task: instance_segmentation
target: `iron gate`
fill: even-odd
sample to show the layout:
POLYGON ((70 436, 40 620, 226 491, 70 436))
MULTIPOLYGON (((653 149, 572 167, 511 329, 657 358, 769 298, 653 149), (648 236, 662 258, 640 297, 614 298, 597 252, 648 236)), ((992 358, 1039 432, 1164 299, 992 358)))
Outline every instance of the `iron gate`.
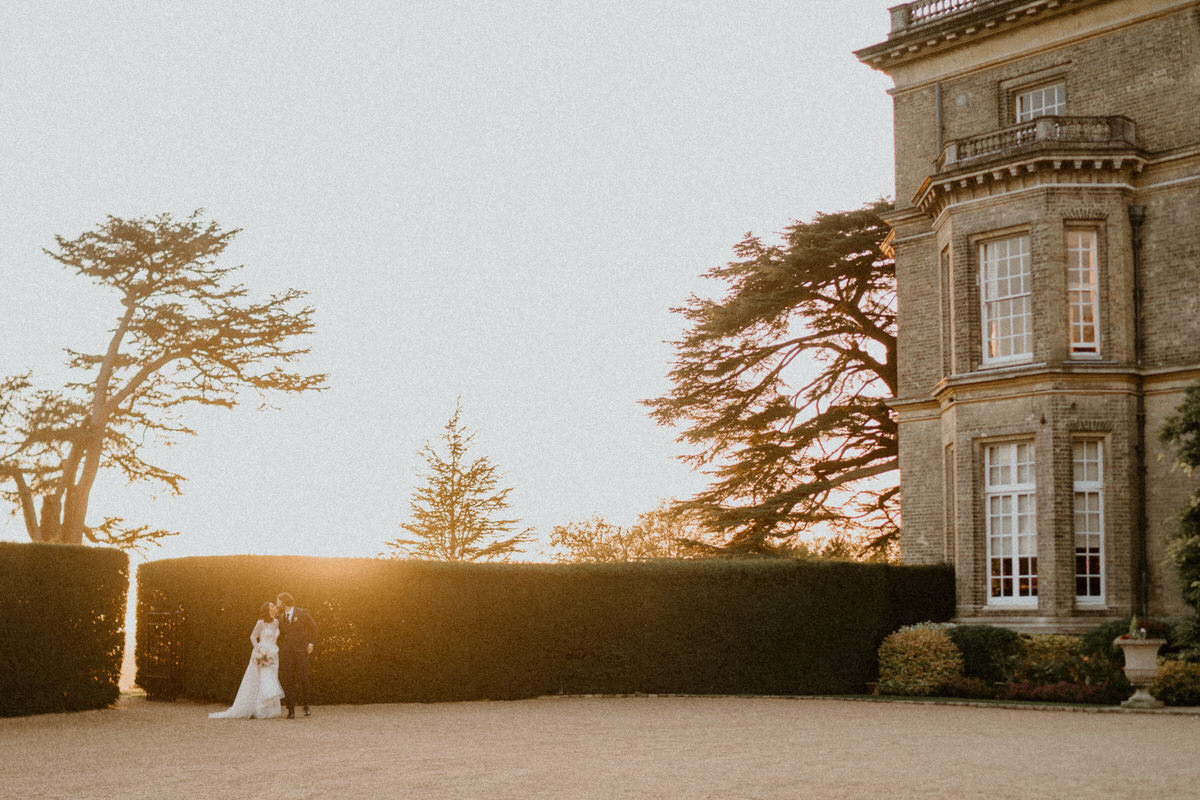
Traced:
POLYGON ((182 605, 171 611, 148 611, 138 620, 139 626, 145 625, 144 641, 138 672, 137 682, 145 691, 149 700, 174 701, 182 688, 184 663, 182 641, 184 615, 182 605))

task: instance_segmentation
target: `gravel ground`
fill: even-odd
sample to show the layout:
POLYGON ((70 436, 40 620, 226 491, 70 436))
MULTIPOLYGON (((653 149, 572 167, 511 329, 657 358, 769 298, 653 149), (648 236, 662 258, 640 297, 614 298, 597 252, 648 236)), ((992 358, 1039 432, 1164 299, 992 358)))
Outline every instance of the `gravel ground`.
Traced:
POLYGON ((492 800, 539 798, 730 798, 1100 798, 1115 797, 1194 798, 1200 788, 1200 713, 1113 713, 821 699, 718 697, 556 697, 521 701, 314 707, 312 717, 293 720, 209 720, 206 714, 223 706, 188 703, 152 703, 139 696, 125 696, 111 710, 0 719, 0 795, 4 800, 182 798, 205 800, 268 798, 485 798, 492 800))

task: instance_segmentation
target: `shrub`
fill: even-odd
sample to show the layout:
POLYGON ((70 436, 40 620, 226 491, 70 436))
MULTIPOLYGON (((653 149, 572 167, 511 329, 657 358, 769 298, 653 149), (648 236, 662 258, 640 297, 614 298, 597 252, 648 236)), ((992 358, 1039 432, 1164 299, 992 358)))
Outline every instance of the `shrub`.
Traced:
POLYGON ((1044 684, 1026 681, 1008 684, 999 695, 1003 699, 1049 702, 1096 704, 1111 704, 1115 702, 1108 687, 1067 681, 1044 684))
POLYGON ((937 694, 941 696, 974 699, 991 699, 997 697, 998 691, 995 683, 976 677, 964 676, 951 679, 938 688, 937 694))
POLYGON ((1006 628, 988 625, 956 625, 948 630, 949 636, 962 653, 964 673, 967 677, 980 679, 990 684, 1007 680, 1011 674, 1016 657, 1020 649, 1020 635, 1014 631, 1006 628))
POLYGON ((1084 679, 1084 667, 1081 638, 1075 636, 1060 634, 1037 634, 1021 637, 1019 650, 1014 661, 1012 677, 1014 683, 1026 683, 1040 685, 1063 683, 1081 683, 1084 679))
MULTIPOLYGON (((320 630, 312 658, 313 698, 318 704, 503 699, 562 693, 812 694, 861 692, 876 675, 876 651, 885 633, 920 619, 948 618, 953 611, 953 571, 946 567, 770 560, 709 560, 587 565, 515 564, 459 564, 371 559, 242 556, 172 559, 146 563, 139 568, 139 617, 149 610, 183 609, 179 698, 229 702, 249 658, 247 639, 260 603, 285 589, 313 614, 320 630)), ((155 646, 138 626, 138 685, 143 685, 155 646)))
POLYGON ((1176 620, 1172 626, 1169 638, 1172 647, 1166 648, 1172 657, 1177 660, 1195 663, 1200 663, 1200 616, 1192 616, 1176 620))
POLYGON ((1119 649, 1114 647, 1113 642, 1117 637, 1128 632, 1129 628, 1130 618, 1126 618, 1105 623, 1090 630, 1081 637, 1082 652, 1086 655, 1101 654, 1111 654, 1118 657, 1122 654, 1119 649))
POLYGON ((922 623, 901 628, 884 639, 879 649, 879 663, 880 677, 878 688, 879 694, 926 696, 938 694, 940 688, 963 676, 963 657, 948 634, 945 625, 922 623))
POLYGON ((1158 675, 1155 682, 1150 689, 1151 694, 1166 705, 1177 706, 1200 706, 1200 664, 1174 660, 1166 660, 1160 663, 1158 675))
POLYGON ((102 708, 116 701, 123 650, 128 576, 128 555, 115 549, 51 544, 0 542, 0 717, 102 708))
POLYGON ((1129 697, 1133 690, 1123 672, 1124 655, 1121 650, 1113 646, 1113 640, 1120 635, 1127 632, 1129 627, 1129 619, 1125 618, 1098 626, 1084 634, 1081 639, 1082 668, 1084 680, 1089 684, 1106 686, 1113 695, 1122 699, 1129 697))

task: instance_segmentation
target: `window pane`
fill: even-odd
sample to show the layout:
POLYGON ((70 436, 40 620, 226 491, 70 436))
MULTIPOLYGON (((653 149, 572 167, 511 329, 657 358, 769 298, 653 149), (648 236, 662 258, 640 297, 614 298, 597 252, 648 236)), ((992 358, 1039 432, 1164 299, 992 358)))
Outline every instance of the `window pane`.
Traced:
POLYGON ((1074 494, 1074 534, 1076 599, 1103 600, 1103 552, 1104 542, 1102 441, 1098 439, 1080 439, 1072 443, 1074 494))
POLYGON ((1066 113, 1065 96, 1065 84, 1059 83, 1041 87, 1017 95, 1015 114, 1017 122, 1025 122, 1041 116, 1054 115, 1062 115, 1066 113))
POLYGON ((1073 353, 1083 353, 1094 354, 1099 352, 1098 332, 1096 323, 1098 311, 1097 239, 1095 230, 1067 229, 1066 243, 1070 346, 1073 353))
POLYGON ((1016 483, 1024 485, 1033 485, 1034 479, 1033 449, 1031 444, 1026 443, 1016 445, 1015 453, 1017 470, 1016 475, 1016 483))
POLYGON ((981 274, 984 334, 986 338, 984 350, 988 359, 1006 359, 1026 357, 1031 354, 1031 281, 1028 236, 1020 236, 987 242, 981 245, 981 274))
POLYGON ((988 445, 984 450, 989 576, 989 596, 999 601, 1025 598, 1031 602, 1037 595, 1036 487, 1034 483, 1033 447, 1029 442, 988 445))

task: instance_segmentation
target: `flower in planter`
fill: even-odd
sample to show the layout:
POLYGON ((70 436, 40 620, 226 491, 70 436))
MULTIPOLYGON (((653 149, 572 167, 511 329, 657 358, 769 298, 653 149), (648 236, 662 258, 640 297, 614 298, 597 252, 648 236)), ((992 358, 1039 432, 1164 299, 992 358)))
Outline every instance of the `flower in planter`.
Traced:
POLYGON ((1145 618, 1131 617, 1129 631, 1118 638, 1124 640, 1135 639, 1142 640, 1150 638, 1159 639, 1165 639, 1169 628, 1167 624, 1151 618, 1145 618))

